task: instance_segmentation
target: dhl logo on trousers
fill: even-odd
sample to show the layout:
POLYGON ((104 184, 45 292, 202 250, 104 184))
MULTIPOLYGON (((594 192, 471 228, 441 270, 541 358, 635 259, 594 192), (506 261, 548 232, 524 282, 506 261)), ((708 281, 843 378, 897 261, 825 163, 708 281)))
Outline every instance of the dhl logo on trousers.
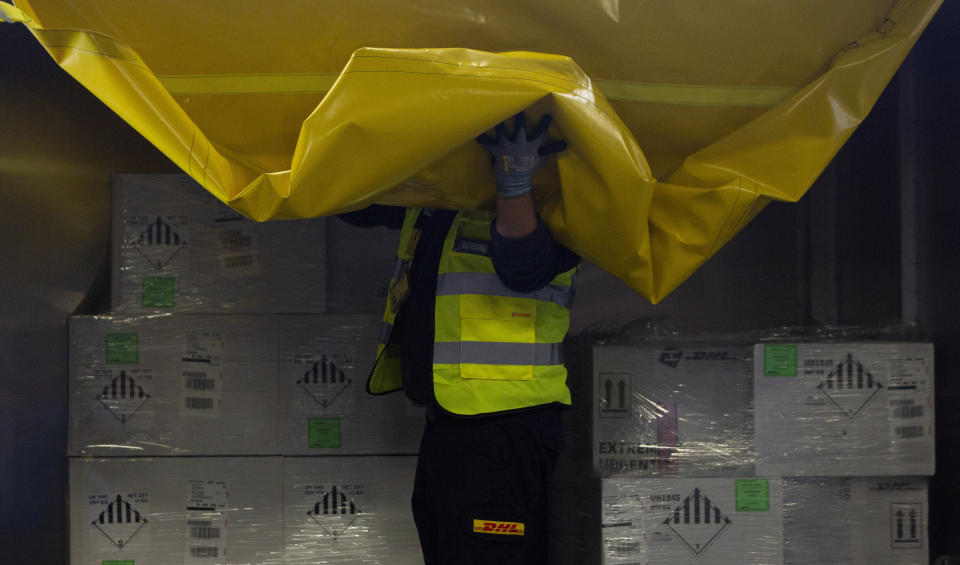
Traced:
POLYGON ((524 535, 524 523, 504 522, 481 520, 475 519, 473 523, 473 531, 477 533, 483 533, 505 535, 524 535))

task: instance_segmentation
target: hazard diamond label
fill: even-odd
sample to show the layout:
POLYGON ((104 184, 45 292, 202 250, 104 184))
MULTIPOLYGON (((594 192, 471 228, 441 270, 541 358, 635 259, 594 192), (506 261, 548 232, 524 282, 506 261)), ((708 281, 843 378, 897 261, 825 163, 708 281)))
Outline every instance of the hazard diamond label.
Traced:
MULTIPOLYGON (((157 216, 144 227, 132 240, 128 241, 128 245, 134 249, 158 271, 162 271, 180 252, 188 244, 182 232, 186 225, 187 218, 178 218, 157 216)), ((131 225, 143 225, 143 222, 129 221, 131 225)))
POLYGON ((693 554, 699 556, 731 525, 731 521, 699 488, 695 488, 693 492, 685 498, 663 522, 693 554))
POLYGON ((846 358, 833 368, 829 375, 818 384, 817 389, 848 418, 852 420, 864 411, 877 396, 883 388, 882 383, 858 361, 853 358, 852 354, 848 354, 846 358))
POLYGON ((321 355, 310 360, 308 367, 297 380, 297 385, 323 408, 328 408, 340 397, 352 382, 346 375, 343 369, 344 363, 340 355, 329 357, 325 354, 321 355))
POLYGON ((147 526, 148 520, 127 500, 117 494, 115 499, 111 501, 101 513, 90 524, 116 547, 121 550, 128 546, 141 530, 147 526))
POLYGON ((315 523, 328 535, 332 537, 338 537, 355 525, 362 512, 357 506, 355 501, 349 496, 351 491, 334 485, 328 490, 322 491, 320 496, 311 509, 307 512, 307 516, 315 523))
POLYGON ((143 407, 151 397, 138 382, 123 369, 120 374, 112 379, 110 383, 103 388, 96 398, 105 409, 121 424, 128 424, 143 407))

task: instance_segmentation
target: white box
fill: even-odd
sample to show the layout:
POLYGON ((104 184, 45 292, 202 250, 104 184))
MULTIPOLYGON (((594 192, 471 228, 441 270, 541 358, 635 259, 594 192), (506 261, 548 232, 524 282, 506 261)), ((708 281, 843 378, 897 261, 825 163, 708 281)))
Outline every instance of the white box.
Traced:
POLYGON ((70 354, 69 455, 173 455, 178 454, 225 455, 277 454, 278 395, 276 319, 265 316, 166 315, 142 317, 74 317, 69 320, 70 354))
POLYGON ((594 467, 602 477, 665 475, 690 476, 752 476, 754 459, 751 373, 748 362, 752 351, 749 346, 688 343, 667 343, 654 346, 598 346, 594 348, 594 438, 593 455, 594 467))
POLYGON ((325 315, 321 316, 280 316, 281 437, 280 444, 284 454, 297 455, 417 454, 425 421, 424 410, 411 403, 402 391, 383 395, 370 395, 366 388, 368 376, 375 363, 380 319, 373 316, 325 315))
POLYGON ((807 476, 934 475, 934 360, 932 343, 836 343, 762 344, 755 347, 755 375, 757 472, 764 475, 807 476))
POLYGON ((70 524, 70 562, 76 565, 88 565, 115 562, 143 565, 256 564, 279 563, 282 556, 282 467, 280 458, 190 458, 99 459, 71 459, 69 496, 70 524))
POLYGON ((703 563, 722 565, 767 564, 782 564, 783 510, 782 487, 780 479, 635 479, 620 478, 602 480, 602 525, 603 539, 602 564, 669 565, 691 565, 703 563))
POLYGON ((922 477, 844 478, 790 478, 784 482, 784 562, 788 565, 927 565, 929 561, 928 530, 928 500, 927 479, 922 477))
POLYGON ((416 465, 416 457, 309 457, 284 459, 284 529, 285 563, 292 564, 422 565, 423 561, 410 504, 416 465))
POLYGON ((114 310, 126 314, 165 312, 216 313, 319 313, 325 310, 325 222, 321 220, 289 220, 258 223, 245 218, 222 203, 186 175, 162 174, 113 175, 112 304, 114 310))

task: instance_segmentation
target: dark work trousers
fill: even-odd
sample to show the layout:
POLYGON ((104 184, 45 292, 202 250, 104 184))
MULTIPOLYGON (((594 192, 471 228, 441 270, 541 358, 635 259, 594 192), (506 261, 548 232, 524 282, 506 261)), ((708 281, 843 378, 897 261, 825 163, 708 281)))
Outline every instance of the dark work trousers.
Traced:
POLYGON ((412 502, 412 506, 426 565, 538 565, 547 564, 547 483, 563 444, 560 408, 550 406, 522 413, 476 418, 459 418, 429 415, 421 443, 412 502))

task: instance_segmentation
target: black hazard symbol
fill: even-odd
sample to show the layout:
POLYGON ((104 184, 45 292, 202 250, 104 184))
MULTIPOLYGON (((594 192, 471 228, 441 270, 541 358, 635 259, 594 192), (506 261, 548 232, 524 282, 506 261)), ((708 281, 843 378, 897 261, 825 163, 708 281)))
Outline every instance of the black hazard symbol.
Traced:
POLYGON ((631 393, 631 375, 627 373, 599 373, 599 402, 600 418, 626 418, 630 417, 631 393))
POLYGON ((705 495, 697 487, 663 522, 694 555, 699 556, 732 524, 731 520, 705 495))
POLYGON ((869 404, 874 400, 883 388, 882 384, 858 361, 853 358, 852 354, 848 354, 818 386, 818 390, 851 420, 855 418, 866 409, 869 404))
POLYGON ((135 536, 148 524, 148 520, 140 514, 141 513, 119 495, 111 502, 106 507, 90 524, 120 550, 128 546, 135 536))
POLYGON ((110 384, 106 385, 96 398, 107 411, 121 424, 127 424, 139 411, 151 397, 133 378, 127 375, 126 371, 121 370, 120 374, 112 379, 110 384))
POLYGON ((923 547, 922 538, 922 503, 896 503, 891 505, 891 545, 893 549, 915 549, 923 547))
POLYGON ((331 537, 338 537, 354 525, 361 513, 354 500, 348 498, 347 494, 335 484, 329 492, 324 492, 321 500, 317 501, 307 515, 331 537))
POLYGON ((324 353, 319 360, 312 363, 311 367, 305 371, 302 377, 296 381, 298 386, 302 389, 324 408, 330 407, 352 382, 345 374, 338 364, 336 360, 328 358, 324 353))
POLYGON ((186 240, 167 222, 159 216, 129 244, 134 248, 153 266, 156 271, 162 271, 187 244, 186 240))

